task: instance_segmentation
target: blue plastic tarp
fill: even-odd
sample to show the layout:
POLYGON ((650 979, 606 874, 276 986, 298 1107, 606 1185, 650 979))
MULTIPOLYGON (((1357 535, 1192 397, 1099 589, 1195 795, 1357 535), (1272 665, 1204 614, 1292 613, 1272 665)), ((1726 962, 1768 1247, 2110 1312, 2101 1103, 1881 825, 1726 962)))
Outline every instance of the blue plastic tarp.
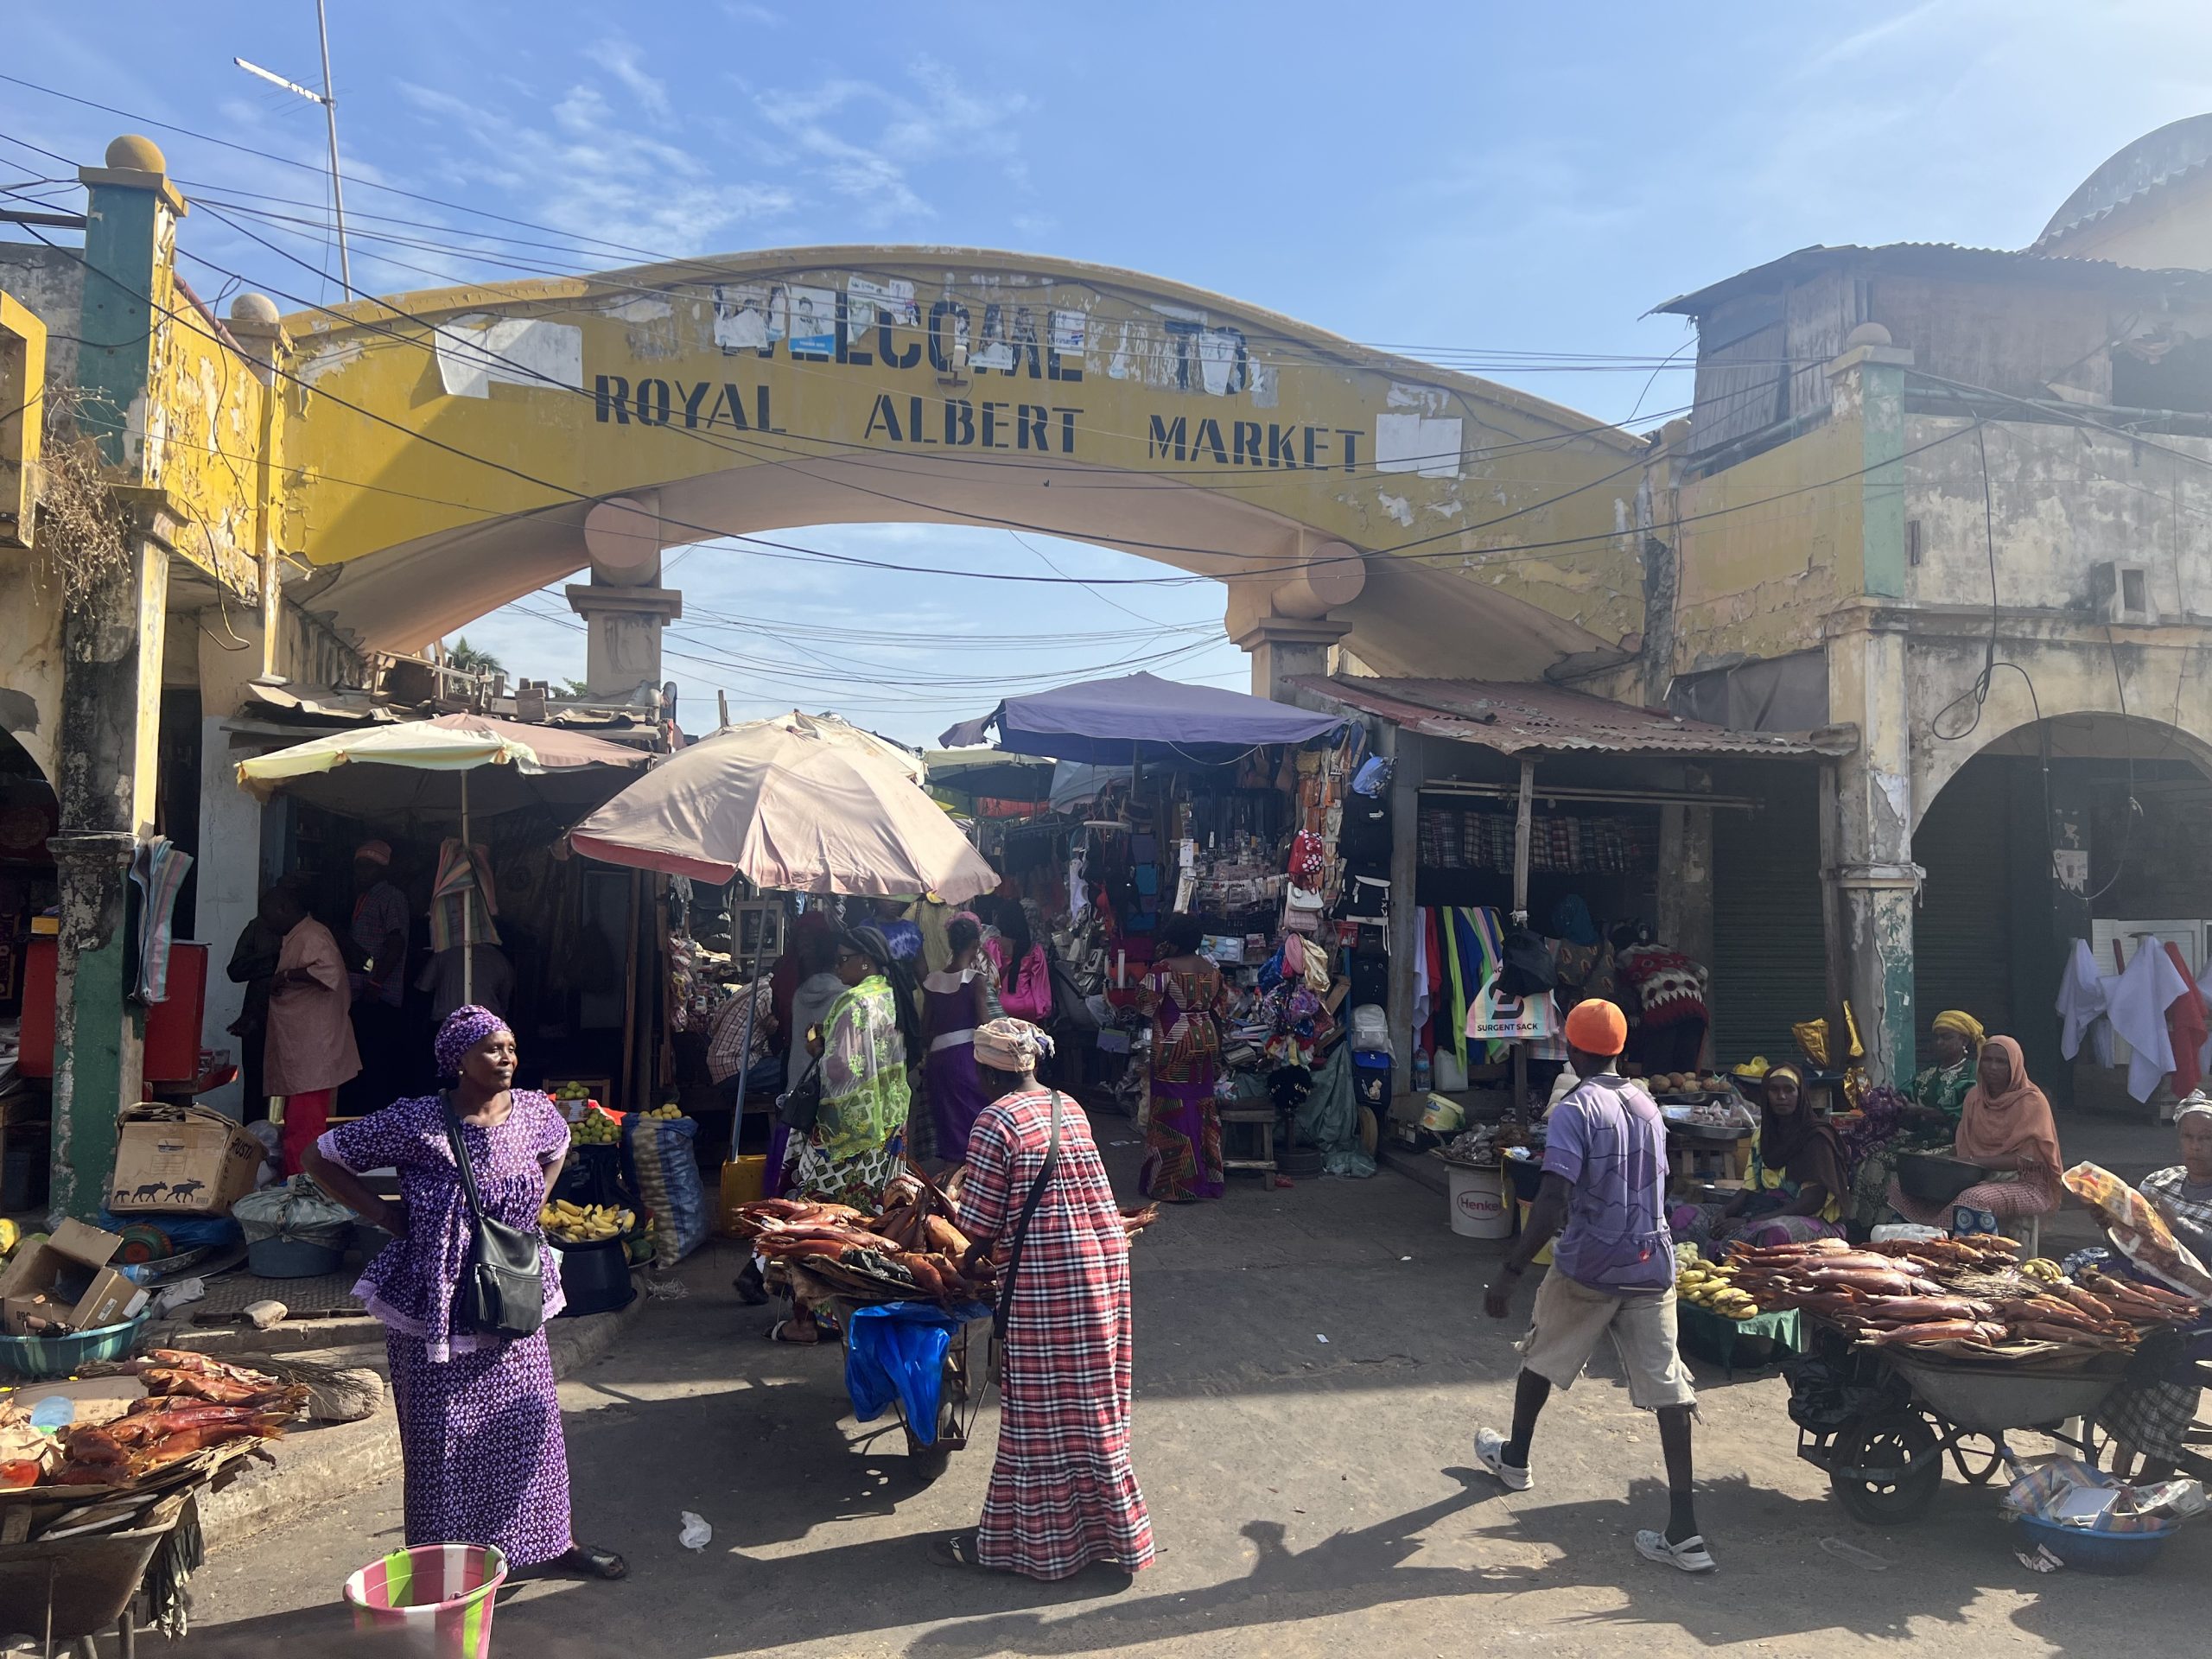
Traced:
POLYGON ((966 1304, 948 1311, 932 1303, 914 1301, 855 1308, 847 1322, 846 1382, 857 1420, 866 1423, 881 1415, 895 1398, 903 1408, 906 1421, 918 1444, 932 1445, 937 1435, 944 1359, 954 1332, 970 1320, 989 1317, 991 1310, 982 1304, 966 1304))
POLYGON ((990 715, 950 728, 940 740, 948 747, 982 743, 987 728, 995 725, 1001 750, 1094 764, 1128 765, 1140 757, 1147 763, 1172 764, 1178 756, 1209 764, 1232 758, 1259 745, 1300 744, 1343 727, 1346 719, 1219 688, 1178 683, 1141 672, 1007 699, 990 715))

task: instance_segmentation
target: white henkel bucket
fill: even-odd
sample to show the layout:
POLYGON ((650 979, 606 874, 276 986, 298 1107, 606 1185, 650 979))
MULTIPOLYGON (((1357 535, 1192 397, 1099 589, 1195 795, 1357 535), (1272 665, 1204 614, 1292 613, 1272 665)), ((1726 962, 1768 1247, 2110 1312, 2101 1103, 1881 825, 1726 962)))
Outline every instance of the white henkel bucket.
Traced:
POLYGON ((1505 1198, 1505 1178, 1503 1170, 1468 1167, 1455 1164, 1448 1166, 1450 1219, 1453 1232, 1467 1236, 1494 1239, 1510 1236, 1512 1223, 1505 1198))

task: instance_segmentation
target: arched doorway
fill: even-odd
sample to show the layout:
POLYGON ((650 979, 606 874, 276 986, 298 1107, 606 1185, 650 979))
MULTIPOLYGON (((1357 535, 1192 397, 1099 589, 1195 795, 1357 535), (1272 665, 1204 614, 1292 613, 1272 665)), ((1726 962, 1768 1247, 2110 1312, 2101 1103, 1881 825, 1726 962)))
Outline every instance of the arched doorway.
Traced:
MULTIPOLYGON (((2074 1069, 2061 1057, 2054 1003, 2065 958, 2075 938, 2095 938, 2098 921, 2185 923, 2184 950, 2195 972, 2205 968, 2206 927, 2212 923, 2212 770, 2201 743, 2158 720, 2086 712, 2027 722, 1993 739, 1959 766, 1922 814, 1912 839, 1913 858, 1926 872, 1915 925, 1915 1000, 1923 1055, 1927 1021, 1944 1007, 1960 1007, 2021 1041, 2032 1073, 2056 1102, 2074 1098, 2074 1069)), ((2113 971, 2108 952, 2099 966, 2113 971)))

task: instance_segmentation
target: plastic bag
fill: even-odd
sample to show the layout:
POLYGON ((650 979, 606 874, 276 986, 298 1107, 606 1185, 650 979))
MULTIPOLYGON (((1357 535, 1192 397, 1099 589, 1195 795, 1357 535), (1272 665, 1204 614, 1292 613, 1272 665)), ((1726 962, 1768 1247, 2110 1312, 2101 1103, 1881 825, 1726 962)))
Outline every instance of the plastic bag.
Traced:
POLYGON ((2175 1290, 2212 1306, 2212 1277, 2194 1255, 2177 1240, 2163 1217, 2140 1193, 2106 1169, 2086 1160, 2065 1171, 2061 1178, 2068 1189, 2107 1217, 2107 1235, 2132 1263, 2175 1290))
POLYGON ((1310 1087, 1294 1119, 1293 1141, 1322 1150, 1325 1173, 1362 1179, 1376 1173, 1376 1165, 1362 1145, 1358 1127, 1357 1108, 1351 1074, 1351 1048, 1344 1043, 1313 1072, 1310 1087))
POLYGON ((705 1243, 712 1222, 694 1151, 697 1124, 690 1118, 657 1119, 633 1113, 624 1122, 623 1133, 639 1196, 655 1219, 655 1265, 665 1271, 705 1243))
POLYGON ((356 1218, 350 1210, 325 1196, 308 1177, 299 1175, 286 1182, 240 1197, 231 1210, 249 1243, 273 1238, 335 1249, 342 1248, 356 1218))
POLYGON ((918 1445, 931 1446, 936 1439, 944 1357, 959 1319, 931 1304, 910 1302, 856 1308, 849 1321, 846 1382, 857 1420, 865 1423, 880 1415, 896 1397, 903 1408, 907 1424, 918 1445))

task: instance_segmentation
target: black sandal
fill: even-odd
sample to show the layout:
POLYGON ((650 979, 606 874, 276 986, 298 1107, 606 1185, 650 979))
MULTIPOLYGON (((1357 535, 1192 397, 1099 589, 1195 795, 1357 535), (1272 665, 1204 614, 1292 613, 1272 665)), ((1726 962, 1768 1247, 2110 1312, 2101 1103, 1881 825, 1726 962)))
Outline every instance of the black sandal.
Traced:
POLYGON ((626 1576, 626 1563, 622 1556, 607 1549, 576 1544, 552 1564, 562 1571, 574 1576, 609 1580, 621 1580, 626 1576))
POLYGON ((977 1554, 979 1534, 977 1529, 968 1529, 933 1540, 930 1547, 931 1558, 939 1565, 957 1568, 991 1571, 981 1563, 977 1554))

